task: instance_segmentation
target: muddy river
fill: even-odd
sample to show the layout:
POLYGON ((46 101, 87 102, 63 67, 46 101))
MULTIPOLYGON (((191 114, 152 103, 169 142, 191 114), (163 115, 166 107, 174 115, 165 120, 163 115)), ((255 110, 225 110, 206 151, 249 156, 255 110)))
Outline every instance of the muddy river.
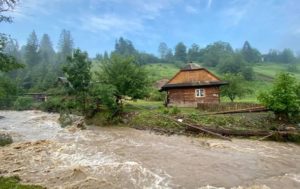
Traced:
POLYGON ((300 189, 300 145, 288 143, 262 142, 251 140, 244 140, 236 139, 232 142, 215 139, 189 137, 183 136, 165 136, 129 128, 115 127, 90 127, 86 130, 80 130, 73 128, 62 129, 57 121, 59 115, 33 111, 25 111, 21 112, 11 111, 0 111, 0 115, 5 117, 0 120, 0 131, 11 134, 15 142, 7 147, 0 147, 0 175, 19 175, 23 182, 42 185, 48 188, 74 188, 87 189, 110 188, 195 188, 212 189, 217 188, 280 189, 284 188, 289 189, 300 189))

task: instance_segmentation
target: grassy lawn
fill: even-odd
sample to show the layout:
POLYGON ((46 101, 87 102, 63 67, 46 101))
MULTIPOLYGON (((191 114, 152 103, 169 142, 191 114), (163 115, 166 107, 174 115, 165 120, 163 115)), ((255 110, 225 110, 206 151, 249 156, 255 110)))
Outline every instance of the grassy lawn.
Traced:
POLYGON ((0 188, 3 189, 46 189, 43 187, 34 185, 30 185, 20 184, 20 179, 17 177, 0 177, 0 188))

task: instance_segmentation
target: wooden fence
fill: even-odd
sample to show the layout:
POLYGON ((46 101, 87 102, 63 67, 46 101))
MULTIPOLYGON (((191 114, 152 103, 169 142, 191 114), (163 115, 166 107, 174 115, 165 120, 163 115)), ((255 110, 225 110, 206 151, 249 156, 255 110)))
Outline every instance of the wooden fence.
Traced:
POLYGON ((243 109, 263 107, 262 105, 253 103, 241 103, 230 102, 226 103, 215 104, 211 103, 198 103, 196 108, 202 111, 213 112, 230 111, 243 109))

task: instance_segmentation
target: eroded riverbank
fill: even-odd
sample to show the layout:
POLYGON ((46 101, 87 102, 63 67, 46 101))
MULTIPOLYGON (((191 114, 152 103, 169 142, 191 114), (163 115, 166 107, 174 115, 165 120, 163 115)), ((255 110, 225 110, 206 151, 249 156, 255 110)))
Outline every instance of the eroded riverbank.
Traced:
POLYGON ((10 133, 16 142, 9 146, 0 148, 0 175, 19 175, 23 181, 41 185, 51 188, 198 188, 210 186, 230 188, 241 186, 245 188, 300 188, 300 146, 295 144, 270 142, 261 142, 249 140, 241 140, 235 139, 231 142, 214 139, 195 138, 183 136, 164 136, 128 128, 112 127, 108 128, 90 127, 86 130, 62 129, 57 122, 58 115, 34 111, 17 112, 13 111, 1 111, 0 115, 5 116, 0 121, 0 131, 10 133))

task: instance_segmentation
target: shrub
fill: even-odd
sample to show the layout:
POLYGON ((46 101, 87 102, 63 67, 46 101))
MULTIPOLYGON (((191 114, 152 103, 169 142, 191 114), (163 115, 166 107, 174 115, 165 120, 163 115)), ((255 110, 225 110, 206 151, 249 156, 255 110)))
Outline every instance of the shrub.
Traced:
POLYGON ((177 107, 176 106, 172 108, 170 113, 174 115, 176 115, 180 113, 182 111, 177 107))
POLYGON ((271 90, 260 94, 258 97, 258 100, 275 113, 277 119, 287 119, 292 117, 293 116, 299 115, 300 109, 300 97, 299 88, 300 84, 297 82, 296 78, 291 75, 287 73, 282 73, 277 76, 277 77, 275 81, 271 90))
POLYGON ((10 135, 6 134, 4 134, 0 133, 0 146, 4 146, 12 143, 13 141, 12 137, 10 135))
POLYGON ((17 110, 27 110, 31 109, 33 104, 33 100, 32 97, 18 97, 16 101, 14 103, 14 108, 17 110))
POLYGON ((148 100, 149 99, 151 101, 164 101, 166 97, 166 93, 164 92, 160 92, 156 89, 152 89, 150 93, 149 94, 148 100))
POLYGON ((61 98, 55 97, 51 98, 51 96, 47 101, 42 104, 42 108, 44 111, 53 112, 59 112, 64 106, 62 102, 61 98))

